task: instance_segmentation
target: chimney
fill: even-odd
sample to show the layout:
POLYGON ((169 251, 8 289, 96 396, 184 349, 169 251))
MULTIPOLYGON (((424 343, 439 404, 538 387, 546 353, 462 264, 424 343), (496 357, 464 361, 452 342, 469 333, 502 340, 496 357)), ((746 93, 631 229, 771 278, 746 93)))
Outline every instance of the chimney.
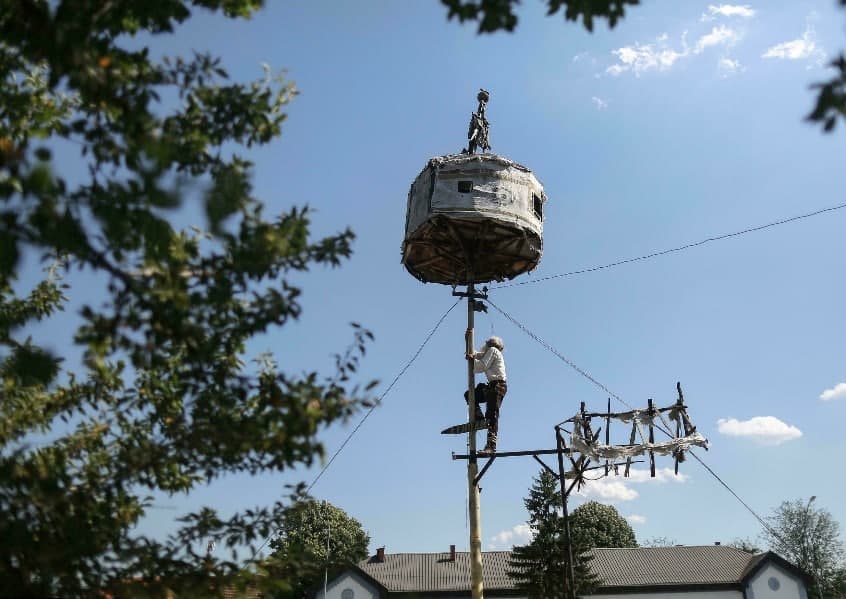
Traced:
POLYGON ((719 541, 717 541, 713 544, 716 546, 720 546, 721 544, 721 542, 719 541))
POLYGON ((450 546, 450 561, 455 562, 456 558, 456 547, 453 543, 450 546))
POLYGON ((385 561, 385 546, 377 548, 377 551, 375 561, 380 563, 384 563, 385 561))

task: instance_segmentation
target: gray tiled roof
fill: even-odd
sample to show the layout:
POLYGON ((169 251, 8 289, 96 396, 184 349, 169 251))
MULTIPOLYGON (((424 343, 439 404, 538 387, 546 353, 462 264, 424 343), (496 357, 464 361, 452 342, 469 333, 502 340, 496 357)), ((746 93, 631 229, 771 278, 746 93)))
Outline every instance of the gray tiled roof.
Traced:
MULTIPOLYGON (((414 553, 386 554, 384 563, 371 559, 358 563, 359 568, 377 581, 389 591, 441 591, 466 590, 470 588, 469 564, 469 552, 457 552, 455 561, 449 560, 449 553, 414 553)), ((506 574, 510 551, 482 552, 482 571, 486 589, 515 589, 513 580, 506 574)))
POLYGON ((728 546, 705 546, 685 546, 621 549, 596 549, 591 564, 592 571, 598 575, 604 587, 683 585, 707 585, 739 583, 752 563, 759 557, 728 546))
MULTIPOLYGON (((622 549, 595 549, 591 569, 599 578, 601 587, 607 589, 615 587, 687 585, 716 585, 741 583, 746 572, 762 558, 731 547, 712 545, 622 549)), ((391 592, 413 592, 467 590, 470 586, 469 571, 469 553, 457 552, 455 561, 449 561, 449 553, 386 553, 384 562, 379 562, 372 558, 359 563, 359 568, 391 592)), ((514 581, 506 575, 511 552, 482 552, 483 578, 487 590, 507 590, 515 588, 514 581)))

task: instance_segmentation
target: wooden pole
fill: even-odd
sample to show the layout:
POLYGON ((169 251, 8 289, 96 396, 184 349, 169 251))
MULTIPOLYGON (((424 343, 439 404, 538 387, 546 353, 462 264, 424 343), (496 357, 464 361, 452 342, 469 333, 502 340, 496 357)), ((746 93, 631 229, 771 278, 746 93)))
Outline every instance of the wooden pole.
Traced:
MULTIPOLYGON (((475 395, 475 380, 474 359, 470 357, 467 361, 467 374, 469 421, 471 425, 468 435, 468 446, 470 457, 467 470, 468 482, 468 505, 470 529, 470 569, 471 595, 472 599, 484 599, 482 573, 480 506, 479 488, 476 482, 478 467, 476 456, 476 432, 474 428, 476 410, 475 395)), ((466 344, 466 352, 471 355, 475 352, 474 339, 475 290, 471 275, 469 278, 470 282, 467 287, 467 318, 468 322, 465 336, 466 344)))

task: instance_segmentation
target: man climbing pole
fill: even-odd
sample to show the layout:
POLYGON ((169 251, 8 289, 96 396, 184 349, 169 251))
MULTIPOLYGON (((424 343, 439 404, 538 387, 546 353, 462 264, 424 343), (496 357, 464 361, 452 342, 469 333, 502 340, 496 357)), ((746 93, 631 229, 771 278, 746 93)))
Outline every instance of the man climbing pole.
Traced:
MULTIPOLYGON (((504 349, 504 344, 501 338, 492 335, 478 352, 465 354, 466 359, 474 361, 474 369, 476 373, 484 372, 488 383, 481 383, 476 386, 474 400, 476 412, 475 420, 479 420, 484 417, 488 423, 487 441, 485 447, 478 453, 495 453, 497 444, 498 426, 500 408, 507 391, 505 363, 502 353, 504 349), (486 412, 483 416, 479 407, 481 403, 486 403, 486 412)), ((464 400, 468 400, 466 391, 464 400)))

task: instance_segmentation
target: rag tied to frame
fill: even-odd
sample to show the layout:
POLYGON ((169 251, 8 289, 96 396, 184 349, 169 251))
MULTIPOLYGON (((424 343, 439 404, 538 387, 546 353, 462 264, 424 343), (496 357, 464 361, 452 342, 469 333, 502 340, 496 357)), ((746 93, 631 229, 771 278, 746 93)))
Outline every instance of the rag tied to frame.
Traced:
POLYGON ((708 441, 692 424, 686 412, 686 406, 680 402, 666 408, 635 409, 623 412, 587 413, 583 411, 567 421, 574 425, 570 437, 571 449, 592 460, 613 460, 645 455, 672 455, 679 461, 684 461, 685 453, 693 446, 708 449, 708 441), (590 417, 599 417, 606 420, 606 428, 612 419, 632 425, 631 443, 622 445, 604 444, 598 441, 598 435, 591 434, 590 417), (643 429, 644 425, 651 430, 657 426, 672 438, 664 441, 654 441, 652 433, 647 437, 643 429), (634 443, 637 431, 640 436, 640 443, 634 443), (676 429, 676 435, 671 434, 672 428, 676 429), (675 423, 675 428, 667 420, 675 423))

